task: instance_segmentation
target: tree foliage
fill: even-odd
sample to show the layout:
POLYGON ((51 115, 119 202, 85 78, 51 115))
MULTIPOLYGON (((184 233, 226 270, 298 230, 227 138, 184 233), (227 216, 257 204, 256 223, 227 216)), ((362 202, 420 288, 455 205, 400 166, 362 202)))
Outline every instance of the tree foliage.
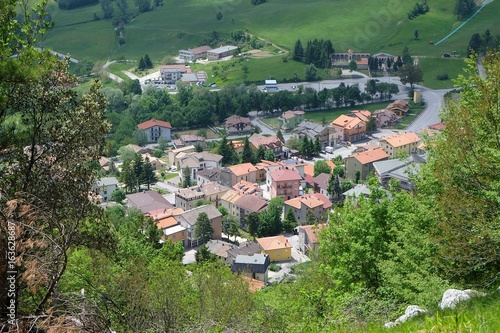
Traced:
POLYGON ((500 196, 498 195, 500 187, 500 147, 498 136, 500 132, 498 128, 500 117, 498 80, 500 79, 500 55, 496 53, 488 54, 484 61, 485 75, 481 76, 477 73, 474 59, 467 59, 466 75, 460 75, 456 82, 458 87, 462 89, 460 102, 456 103, 448 101, 442 115, 443 120, 447 126, 443 135, 438 137, 432 144, 430 162, 428 166, 430 175, 428 179, 435 179, 431 183, 437 203, 441 223, 436 231, 436 237, 440 246, 440 263, 451 280, 471 285, 497 283, 500 277, 498 273, 500 259, 495 249, 499 247, 500 238, 497 231, 500 220, 500 196))
POLYGON ((210 220, 205 212, 201 212, 203 213, 200 213, 196 221, 195 228, 195 237, 200 238, 202 243, 204 243, 208 242, 211 238, 214 231, 214 230, 211 224, 210 220))
POLYGON ((330 174, 332 171, 331 167, 329 166, 325 160, 317 160, 314 164, 314 177, 318 176, 318 175, 323 173, 330 174))

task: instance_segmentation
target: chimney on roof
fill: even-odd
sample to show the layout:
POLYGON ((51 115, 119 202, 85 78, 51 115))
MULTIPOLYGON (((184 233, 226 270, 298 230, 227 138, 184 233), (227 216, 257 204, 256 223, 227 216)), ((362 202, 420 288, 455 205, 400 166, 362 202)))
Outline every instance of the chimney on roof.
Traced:
POLYGON ((253 256, 253 253, 252 252, 248 252, 248 256, 253 256))

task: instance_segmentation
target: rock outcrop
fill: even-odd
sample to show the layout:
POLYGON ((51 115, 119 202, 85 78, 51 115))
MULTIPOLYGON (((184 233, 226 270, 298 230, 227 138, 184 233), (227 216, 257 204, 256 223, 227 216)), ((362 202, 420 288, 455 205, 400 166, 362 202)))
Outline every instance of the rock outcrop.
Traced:
POLYGON ((469 300, 473 297, 486 296, 486 294, 484 293, 469 289, 467 290, 447 289, 443 296, 438 308, 442 309, 451 308, 451 309, 455 308, 458 303, 469 300))
POLYGON ((409 319, 417 316, 423 313, 427 313, 427 310, 423 309, 418 306, 414 305, 409 305, 405 311, 405 314, 401 316, 393 322, 386 323, 383 327, 390 328, 402 323, 406 322, 409 319))

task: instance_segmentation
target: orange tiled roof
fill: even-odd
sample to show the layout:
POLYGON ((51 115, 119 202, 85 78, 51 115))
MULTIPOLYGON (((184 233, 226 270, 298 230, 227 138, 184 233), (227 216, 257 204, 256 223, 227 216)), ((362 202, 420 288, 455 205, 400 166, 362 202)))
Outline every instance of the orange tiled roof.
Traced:
POLYGON ((306 164, 304 167, 304 174, 312 176, 314 176, 314 165, 312 164, 306 164))
POLYGON ((228 168, 231 172, 237 176, 240 176, 248 174, 251 172, 256 172, 257 170, 257 168, 250 163, 241 163, 243 164, 239 164, 228 167, 228 168))
POLYGON ((381 148, 377 148, 375 149, 369 150, 359 153, 352 155, 352 156, 362 164, 366 164, 381 160, 382 159, 387 158, 390 156, 381 148))
POLYGON ((178 222, 173 215, 169 217, 158 220, 156 224, 159 229, 164 229, 177 225, 178 223, 178 222))
POLYGON ((355 117, 351 117, 346 115, 341 115, 331 123, 332 126, 339 127, 347 129, 351 129, 355 127, 361 122, 362 122, 359 118, 355 117))
POLYGON ((387 137, 381 139, 380 142, 385 141, 392 146, 396 148, 396 147, 400 147, 409 144, 416 143, 420 141, 420 138, 413 132, 409 132, 407 133, 402 133, 387 137))
POLYGON ((367 110, 355 110, 350 112, 358 118, 365 122, 368 122, 371 117, 371 112, 367 110))
POLYGON ((153 118, 153 119, 147 121, 139 124, 137 126, 139 129, 144 130, 152 127, 157 126, 168 128, 170 128, 171 130, 172 127, 170 123, 165 121, 157 120, 153 118))
POLYGON ((263 250, 266 251, 273 250, 290 248, 292 246, 291 245, 288 241, 283 235, 279 235, 279 236, 270 237, 258 238, 257 241, 263 250))
POLYGON ((298 227, 305 230, 304 231, 307 233, 309 240, 309 242, 313 244, 318 242, 318 234, 321 229, 327 226, 326 224, 318 224, 317 226, 313 225, 302 226, 298 227))

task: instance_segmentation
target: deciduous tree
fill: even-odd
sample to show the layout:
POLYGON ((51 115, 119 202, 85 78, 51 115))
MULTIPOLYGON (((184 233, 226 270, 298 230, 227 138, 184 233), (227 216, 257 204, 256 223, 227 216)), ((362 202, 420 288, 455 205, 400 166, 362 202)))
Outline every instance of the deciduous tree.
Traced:
POLYGON ((213 233, 214 233, 214 230, 211 224, 210 220, 205 212, 201 212, 203 213, 200 213, 196 221, 195 228, 195 237, 200 238, 201 242, 204 243, 208 242, 211 238, 213 233))

